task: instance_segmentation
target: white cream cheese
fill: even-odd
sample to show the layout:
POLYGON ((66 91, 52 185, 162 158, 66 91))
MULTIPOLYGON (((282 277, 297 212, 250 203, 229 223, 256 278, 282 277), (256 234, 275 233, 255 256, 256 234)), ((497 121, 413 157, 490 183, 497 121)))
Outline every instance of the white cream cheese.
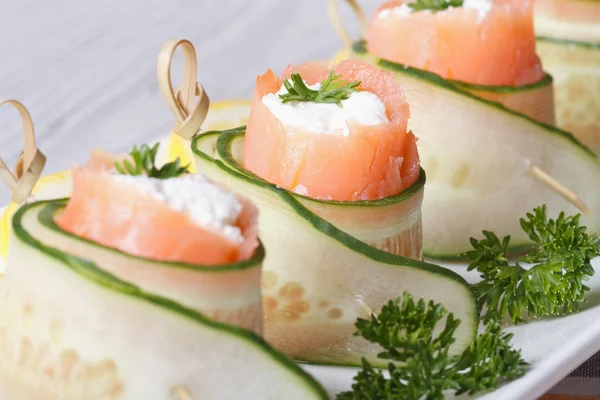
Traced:
POLYGON ((493 0, 465 0, 462 7, 466 9, 475 9, 478 13, 478 21, 482 21, 487 15, 491 10, 493 6, 493 0))
POLYGON ((383 9, 377 16, 379 18, 386 18, 392 15, 398 17, 404 18, 409 17, 413 13, 413 9, 407 5, 410 3, 403 3, 402 5, 383 9))
POLYGON ((172 209, 186 214, 190 220, 202 228, 221 234, 236 244, 240 244, 243 240, 242 231, 235 225, 242 211, 242 205, 234 194, 215 184, 202 175, 196 174, 183 175, 177 178, 165 179, 150 178, 144 175, 140 176, 135 176, 115 174, 115 179, 136 187, 143 193, 151 196, 172 209))
MULTIPOLYGON (((478 13, 478 22, 483 20, 492 8, 493 4, 493 0, 464 0, 462 8, 467 9, 475 9, 478 13)), ((391 15, 403 18, 409 17, 413 13, 413 9, 408 5, 412 2, 407 2, 399 6, 383 9, 377 16, 377 18, 386 18, 391 15)), ((428 10, 417 11, 420 12, 432 12, 428 10)), ((450 6, 447 10, 454 8, 450 6)))
POLYGON ((308 191, 306 187, 300 184, 300 185, 295 186, 292 190, 296 193, 300 195, 306 196, 308 195, 308 191))
MULTIPOLYGON (((347 121, 355 121, 362 125, 373 126, 388 122, 385 105, 376 94, 366 91, 352 92, 347 100, 341 100, 342 108, 335 104, 307 102, 295 102, 283 103, 278 95, 287 93, 287 89, 282 85, 281 89, 276 93, 264 95, 262 101, 283 125, 299 128, 319 134, 341 134, 348 136, 349 132, 347 121)), ((320 86, 320 82, 314 85, 306 85, 311 89, 317 90, 320 86)))

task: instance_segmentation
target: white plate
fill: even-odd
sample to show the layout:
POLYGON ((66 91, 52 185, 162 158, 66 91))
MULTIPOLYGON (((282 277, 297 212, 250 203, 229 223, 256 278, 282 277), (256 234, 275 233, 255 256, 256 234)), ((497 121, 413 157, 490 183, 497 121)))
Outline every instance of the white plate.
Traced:
MULTIPOLYGON (((563 317, 539 320, 516 326, 508 326, 505 330, 514 334, 513 345, 522 349, 522 357, 532 365, 524 377, 505 385, 496 391, 475 398, 486 400, 508 400, 517 399, 521 400, 536 399, 545 393, 581 364, 600 350, 600 272, 598 272, 587 284, 591 289, 579 313, 563 317)), ((353 378, 358 370, 354 368, 342 367, 316 366, 301 364, 302 367, 320 381, 332 398, 340 392, 350 390, 353 378)), ((470 282, 477 282, 477 273, 467 272, 465 264, 440 264, 462 275, 470 282)), ((596 271, 600 271, 600 259, 595 259, 593 264, 596 271)), ((4 271, 4 260, 0 256, 0 271, 4 271)), ((467 399, 469 396, 463 395, 459 399, 467 399)), ((4 208, 0 208, 0 215, 4 213, 4 208)), ((457 397, 449 395, 448 400, 457 397)))

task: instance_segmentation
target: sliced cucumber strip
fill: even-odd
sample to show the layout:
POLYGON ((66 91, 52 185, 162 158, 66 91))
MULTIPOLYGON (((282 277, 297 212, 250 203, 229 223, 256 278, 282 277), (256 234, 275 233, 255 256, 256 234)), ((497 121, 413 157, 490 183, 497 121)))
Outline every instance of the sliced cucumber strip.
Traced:
POLYGON ((598 154, 600 151, 600 2, 595 0, 535 0, 535 27, 537 38, 537 50, 542 60, 544 68, 552 74, 555 80, 556 116, 558 126, 571 132, 598 154))
POLYGON ((346 58, 353 58, 362 60, 378 66, 381 68, 394 70, 398 67, 413 71, 419 71, 424 74, 433 76, 443 81, 446 86, 457 88, 459 92, 467 92, 475 96, 494 102, 500 103, 505 107, 545 124, 555 124, 553 88, 553 77, 547 74, 539 81, 531 84, 513 87, 509 86, 497 86, 472 84, 467 82, 452 80, 447 80, 435 74, 378 58, 368 53, 365 40, 358 40, 352 47, 346 58))
POLYGON ((554 124, 555 122, 553 83, 553 79, 551 75, 547 75, 538 82, 532 84, 515 87, 505 86, 496 86, 476 85, 459 81, 449 81, 461 89, 484 99, 500 103, 506 107, 546 124, 554 124))
POLYGON ((39 227, 36 235, 47 245, 66 252, 71 255, 85 258, 104 270, 127 282, 132 282, 149 292, 175 300, 185 306, 196 310, 213 319, 251 330, 260 335, 262 331, 261 290, 260 290, 262 262, 264 258, 264 250, 261 244, 250 260, 232 264, 205 267, 191 264, 151 260, 126 253, 77 236, 60 228, 55 221, 55 216, 63 210, 67 203, 63 200, 51 203, 41 210, 38 217, 39 227))
POLYGON ((559 127, 571 131, 584 143, 597 153, 600 153, 600 42, 584 42, 556 39, 551 37, 537 36, 537 48, 545 68, 555 77, 555 88, 557 123, 559 127))
POLYGON ((360 41, 353 49, 353 57, 367 61, 394 72, 396 79, 405 91, 411 108, 409 127, 419 139, 419 149, 422 165, 428 176, 423 206, 424 253, 429 256, 440 258, 455 258, 461 253, 469 249, 469 237, 479 237, 483 229, 493 231, 501 235, 510 234, 515 249, 532 244, 519 225, 519 218, 540 204, 547 204, 551 216, 563 211, 574 214, 579 211, 566 200, 555 193, 546 185, 535 179, 531 171, 532 164, 545 171, 578 195, 590 209, 591 213, 582 217, 582 221, 593 231, 600 231, 600 183, 600 164, 593 152, 567 132, 545 125, 496 103, 477 97, 432 73, 374 58, 366 53, 360 41))
POLYGON ((600 2, 596 0, 535 0, 534 5, 534 19, 536 35, 582 42, 596 42, 600 41, 600 2))
POLYGON ((22 207, 14 217, 12 238, 8 261, 8 272, 0 282, 0 399, 89 399, 93 398, 144 399, 188 398, 195 399, 326 399, 327 395, 317 382, 287 358, 276 352, 257 336, 249 331, 217 322, 171 299, 154 294, 116 277, 90 261, 49 246, 45 240, 51 235, 59 235, 58 241, 64 241, 65 235, 40 225, 41 213, 47 205, 60 204, 39 202, 22 207))
MULTIPOLYGON (((354 335, 354 322, 358 317, 367 318, 371 312, 407 290, 418 298, 432 299, 441 303, 463 321, 457 333, 458 340, 453 350, 458 352, 472 340, 478 325, 478 309, 471 290, 462 277, 447 269, 434 265, 394 255, 369 246, 316 213, 321 213, 353 227, 354 234, 360 233, 360 222, 376 216, 378 212, 386 213, 385 207, 399 207, 420 193, 422 182, 417 183, 391 205, 381 200, 378 205, 323 202, 307 199, 262 180, 242 167, 244 129, 202 134, 193 141, 192 146, 198 171, 238 192, 248 196, 259 208, 259 232, 267 253, 263 267, 263 307, 265 315, 265 338, 278 349, 299 360, 329 364, 358 365, 362 356, 381 366, 383 361, 375 356, 381 349, 354 335), (351 214, 354 222, 349 223, 351 214)), ((406 218, 417 218, 416 214, 408 213, 406 218)), ((367 224, 367 232, 372 228, 367 224)), ((410 210, 413 204, 407 203, 410 210)))

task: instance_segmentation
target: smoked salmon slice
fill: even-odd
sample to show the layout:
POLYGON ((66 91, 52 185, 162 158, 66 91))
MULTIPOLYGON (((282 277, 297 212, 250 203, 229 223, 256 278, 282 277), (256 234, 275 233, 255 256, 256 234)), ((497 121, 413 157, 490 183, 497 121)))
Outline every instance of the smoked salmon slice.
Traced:
POLYGON ((462 6, 434 12, 428 10, 414 11, 408 6, 414 0, 393 0, 381 6, 370 21, 367 34, 367 48, 370 53, 380 58, 435 73, 447 79, 482 85, 499 86, 520 86, 538 82, 545 76, 540 59, 536 53, 532 5, 532 0, 465 0, 462 6))
POLYGON ((115 157, 100 151, 95 151, 85 167, 73 167, 73 192, 63 212, 57 219, 57 224, 63 229, 76 235, 133 255, 151 259, 203 265, 222 265, 250 259, 258 245, 257 208, 246 198, 232 193, 201 175, 184 175, 167 181, 145 176, 128 176, 115 173, 113 169, 115 157), (166 184, 171 192, 197 189, 195 193, 186 193, 190 200, 186 205, 184 200, 168 203, 151 188, 166 184), (208 222, 203 226, 188 212, 190 207, 203 207, 203 218, 208 222), (219 220, 224 211, 223 198, 232 204, 235 213, 219 220), (215 224, 226 224, 220 229, 214 229, 215 224), (229 232, 237 233, 239 237, 225 234, 229 232), (206 198, 209 194, 214 194, 214 199, 206 198))
MULTIPOLYGON (((326 62, 311 61, 304 64, 287 67, 279 78, 270 70, 257 78, 253 100, 245 137, 244 152, 244 164, 247 169, 270 182, 309 197, 326 200, 345 201, 376 200, 398 194, 416 181, 421 171, 415 136, 406 130, 410 113, 404 92, 395 81, 392 73, 383 71, 361 61, 345 60, 336 65, 326 62), (372 125, 362 124, 352 115, 346 117, 347 133, 340 129, 329 132, 317 131, 281 120, 263 101, 266 97, 280 91, 285 79, 289 79, 293 73, 298 73, 307 85, 315 85, 327 78, 332 69, 346 82, 360 81, 359 91, 369 92, 377 97, 382 104, 385 121, 372 125)), ((287 111, 292 120, 297 109, 312 106, 292 101, 287 111)), ((314 125, 319 117, 327 118, 328 111, 322 112, 315 109, 315 120, 306 122, 314 125)), ((336 105, 329 105, 332 112, 339 111, 336 105)))

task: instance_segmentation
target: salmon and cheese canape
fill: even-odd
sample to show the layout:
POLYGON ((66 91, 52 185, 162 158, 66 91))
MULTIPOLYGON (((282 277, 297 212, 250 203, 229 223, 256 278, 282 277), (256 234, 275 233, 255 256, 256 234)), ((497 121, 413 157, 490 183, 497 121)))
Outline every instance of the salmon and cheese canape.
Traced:
POLYGON ((0 348, 0 399, 152 399, 156 398, 251 399, 323 400, 328 396, 315 380, 291 360, 273 349, 262 337, 262 311, 261 280, 264 251, 256 236, 256 208, 246 200, 203 176, 190 176, 175 161, 158 168, 153 160, 155 149, 143 148, 121 163, 110 162, 111 157, 96 152, 86 167, 73 169, 73 196, 69 199, 30 202, 20 207, 13 218, 6 275, 0 280, 0 329, 2 340, 0 348))
MULTIPOLYGON (((73 173, 73 193, 64 211, 57 222, 60 227, 76 235, 137 256, 158 260, 204 265, 217 265, 249 260, 258 245, 256 224, 257 212, 254 206, 247 200, 210 181, 203 175, 187 174, 167 179, 162 179, 145 175, 133 176, 112 173, 101 168, 74 168, 73 173)), ((90 165, 95 165, 96 161, 91 160, 90 165)))
POLYGON ((531 0, 452 0, 433 3, 420 0, 393 0, 382 5, 369 22, 366 40, 367 50, 371 55, 392 62, 431 72, 456 83, 463 89, 481 97, 499 102, 510 108, 546 123, 554 123, 552 85, 551 79, 544 71, 536 50, 531 0))
POLYGON ((347 60, 335 65, 328 62, 313 61, 286 68, 278 78, 272 70, 257 78, 253 102, 245 135, 243 163, 245 168, 267 181, 300 195, 299 199, 313 211, 346 232, 370 245, 391 253, 417 259, 422 257, 421 205, 424 177, 421 173, 416 137, 407 127, 410 111, 403 91, 395 81, 392 73, 383 71, 361 61, 347 60), (356 205, 352 207, 335 206, 340 203, 356 205))
POLYGON ((532 13, 532 2, 528 0, 471 0, 442 2, 446 7, 435 10, 419 7, 419 2, 411 0, 395 0, 382 5, 368 26, 367 47, 370 53, 383 59, 433 72, 445 78, 482 85, 517 86, 535 83, 545 76, 540 60, 536 53, 532 13))
MULTIPOLYGON (((128 157, 117 157, 101 152, 94 152, 85 167, 74 167, 72 196, 54 217, 57 228, 78 240, 62 249, 75 255, 89 259, 120 278, 134 283, 147 290, 176 300, 222 322, 228 322, 260 333, 262 328, 260 278, 264 252, 258 238, 258 210, 249 200, 199 174, 187 174, 187 168, 180 165, 178 160, 159 168, 153 163, 157 148, 144 147, 135 150, 128 157)), ((67 246, 60 241, 55 246, 67 246)))
POLYGON ((334 66, 327 62, 311 62, 287 68, 279 78, 270 70, 257 79, 253 102, 245 137, 244 160, 245 167, 265 180, 303 195, 317 199, 340 201, 377 200, 398 194, 413 184, 419 176, 419 159, 415 136, 406 129, 410 112, 403 91, 395 82, 392 74, 377 69, 364 62, 346 60, 334 66))
POLYGON ((278 349, 298 360, 355 364, 372 351, 352 340, 354 315, 366 315, 363 302, 374 303, 387 297, 385 290, 395 291, 404 279, 412 274, 399 265, 417 265, 422 256, 421 206, 423 199, 425 175, 421 168, 416 137, 408 128, 410 109, 403 90, 396 81, 394 75, 359 60, 346 60, 339 63, 312 61, 288 67, 278 76, 271 69, 257 78, 247 127, 197 136, 192 144, 198 169, 250 196, 260 210, 260 236, 265 239, 266 253, 262 286, 265 339, 278 349), (367 282, 365 276, 376 277, 367 282))

